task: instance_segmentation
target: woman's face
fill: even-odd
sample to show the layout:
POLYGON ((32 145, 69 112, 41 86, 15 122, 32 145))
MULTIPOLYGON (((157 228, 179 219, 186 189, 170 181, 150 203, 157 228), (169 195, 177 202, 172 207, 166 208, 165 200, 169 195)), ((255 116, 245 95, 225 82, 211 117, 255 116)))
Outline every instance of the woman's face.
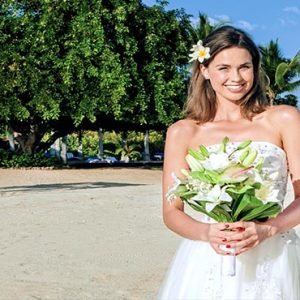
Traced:
POLYGON ((251 55, 248 50, 243 48, 233 47, 224 50, 217 54, 207 67, 201 66, 201 71, 205 78, 210 80, 211 85, 215 92, 218 101, 226 100, 233 101, 241 100, 252 88, 254 79, 254 73, 252 59, 251 55))

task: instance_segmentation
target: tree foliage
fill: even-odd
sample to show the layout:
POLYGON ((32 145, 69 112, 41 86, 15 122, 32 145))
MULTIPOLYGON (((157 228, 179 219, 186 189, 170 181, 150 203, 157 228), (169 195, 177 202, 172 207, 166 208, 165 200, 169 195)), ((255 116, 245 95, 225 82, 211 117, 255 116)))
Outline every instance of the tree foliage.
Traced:
POLYGON ((189 38, 186 26, 189 17, 182 11, 165 11, 163 4, 150 7, 143 5, 140 0, 125 1, 121 0, 66 1, 26 0, 6 0, 1 2, 0 37, 0 82, 2 88, 0 92, 0 120, 9 124, 13 131, 18 132, 17 140, 26 154, 48 146, 58 137, 79 128, 85 129, 99 127, 110 129, 115 127, 124 128, 147 128, 164 127, 179 118, 186 91, 186 66, 189 38), (51 133, 48 143, 43 145, 40 141, 46 132, 51 133))
POLYGON ((283 57, 277 40, 275 41, 271 40, 268 45, 259 47, 262 54, 262 66, 267 75, 269 80, 269 84, 267 90, 267 94, 270 99, 275 101, 273 102, 279 104, 285 103, 288 104, 297 103, 296 97, 294 95, 290 94, 282 96, 282 94, 293 91, 300 85, 300 81, 295 79, 299 74, 299 52, 292 60, 283 57))

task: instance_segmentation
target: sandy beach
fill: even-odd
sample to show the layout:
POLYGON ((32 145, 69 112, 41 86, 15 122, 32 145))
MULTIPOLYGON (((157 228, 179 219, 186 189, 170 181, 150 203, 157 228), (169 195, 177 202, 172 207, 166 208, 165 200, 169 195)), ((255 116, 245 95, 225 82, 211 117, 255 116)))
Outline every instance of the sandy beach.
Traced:
POLYGON ((8 170, 0 169, 1 228, 0 261, 1 266, 0 279, 0 300, 54 299, 70 300, 81 299, 112 299, 154 299, 167 267, 181 239, 167 230, 162 221, 161 210, 161 170, 131 169, 46 170, 8 170))
POLYGON ((31 299, 54 300, 103 300, 140 300, 155 299, 162 280, 181 239, 165 227, 162 221, 161 206, 161 171, 142 169, 109 169, 64 170, 8 170, 0 169, 0 195, 1 205, 0 216, 1 228, 0 261, 1 266, 0 279, 0 300, 27 300, 31 299))

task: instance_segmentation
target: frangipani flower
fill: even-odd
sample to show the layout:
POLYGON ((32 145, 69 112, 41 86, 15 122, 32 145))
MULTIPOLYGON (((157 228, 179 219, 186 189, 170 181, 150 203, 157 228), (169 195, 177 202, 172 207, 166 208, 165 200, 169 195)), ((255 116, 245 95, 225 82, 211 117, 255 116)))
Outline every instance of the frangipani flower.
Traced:
POLYGON ((232 201, 232 197, 225 191, 228 186, 221 187, 220 185, 215 185, 205 196, 201 193, 193 197, 192 200, 201 201, 209 201, 207 202, 205 207, 207 211, 207 212, 211 212, 215 207, 216 206, 223 202, 230 202, 232 201))
POLYGON ((203 167, 208 170, 215 170, 215 171, 219 170, 223 170, 228 167, 231 163, 230 162, 227 154, 223 152, 219 153, 211 153, 209 157, 204 161, 202 163, 203 167))
POLYGON ((194 52, 188 55, 192 58, 188 61, 191 62, 197 60, 201 63, 206 59, 208 59, 210 56, 210 48, 208 47, 204 47, 202 42, 200 39, 195 46, 194 44, 193 47, 192 46, 191 51, 194 52))

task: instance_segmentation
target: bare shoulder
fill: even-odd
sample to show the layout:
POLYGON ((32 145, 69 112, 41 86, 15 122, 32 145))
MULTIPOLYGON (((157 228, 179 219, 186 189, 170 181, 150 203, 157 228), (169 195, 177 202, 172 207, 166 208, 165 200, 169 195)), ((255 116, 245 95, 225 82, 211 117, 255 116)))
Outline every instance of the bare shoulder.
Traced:
POLYGON ((299 110, 295 107, 288 105, 276 105, 278 106, 273 106, 269 108, 266 112, 266 116, 272 121, 279 125, 283 125, 281 126, 287 125, 287 123, 299 122, 300 120, 300 114, 299 110))
POLYGON ((183 119, 178 121, 173 124, 168 128, 167 135, 171 137, 178 138, 186 137, 190 137, 194 135, 198 128, 196 121, 187 119, 183 119))

